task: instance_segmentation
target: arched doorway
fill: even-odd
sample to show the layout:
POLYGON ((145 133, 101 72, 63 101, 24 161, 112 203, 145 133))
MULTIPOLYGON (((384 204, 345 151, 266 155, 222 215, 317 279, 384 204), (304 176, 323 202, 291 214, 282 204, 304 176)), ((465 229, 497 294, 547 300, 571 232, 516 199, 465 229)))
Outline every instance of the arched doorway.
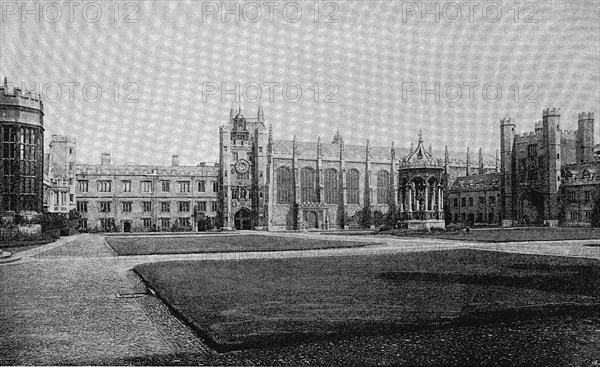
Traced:
POLYGON ((306 215, 305 219, 307 228, 319 228, 318 215, 316 211, 310 211, 306 213, 306 215))
POLYGON ((539 224, 543 222, 544 218, 544 195, 536 190, 531 190, 524 193, 521 198, 520 208, 521 220, 524 224, 539 224))
POLYGON ((243 208, 234 214, 234 226, 236 230, 251 230, 252 228, 252 214, 250 210, 246 208, 243 208))

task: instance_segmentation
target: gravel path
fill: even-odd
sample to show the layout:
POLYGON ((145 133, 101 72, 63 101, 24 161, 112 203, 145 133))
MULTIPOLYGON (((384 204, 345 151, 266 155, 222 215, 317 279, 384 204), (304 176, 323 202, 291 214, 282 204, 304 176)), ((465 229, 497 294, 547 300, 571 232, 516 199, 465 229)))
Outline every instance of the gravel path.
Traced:
POLYGON ((596 318, 578 319, 548 319, 516 324, 428 331, 398 335, 377 336, 308 342, 301 345, 267 350, 251 350, 219 354, 209 349, 159 301, 148 293, 131 269, 135 264, 171 260, 206 260, 357 255, 439 250, 453 248, 465 248, 538 254, 600 258, 600 247, 583 246, 600 240, 585 241, 484 244, 426 239, 382 238, 371 236, 326 236, 310 233, 279 233, 266 235, 344 239, 377 243, 371 247, 300 251, 181 255, 161 255, 117 257, 100 235, 79 235, 61 239, 54 243, 21 252, 22 261, 0 266, 0 364, 38 365, 91 364, 112 365, 116 364, 295 365, 499 365, 600 366, 600 320, 596 318))

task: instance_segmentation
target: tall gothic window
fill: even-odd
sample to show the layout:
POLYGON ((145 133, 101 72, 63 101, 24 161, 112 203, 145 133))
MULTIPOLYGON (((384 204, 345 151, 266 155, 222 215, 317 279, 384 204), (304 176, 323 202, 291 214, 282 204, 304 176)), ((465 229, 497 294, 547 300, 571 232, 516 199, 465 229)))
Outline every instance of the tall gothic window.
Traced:
POLYGON ((276 177, 277 187, 277 204, 288 204, 292 203, 292 175, 290 167, 280 167, 277 171, 276 177))
POLYGON ((387 204, 389 196, 389 187, 390 179, 389 172, 385 170, 380 170, 377 175, 377 204, 387 204))
POLYGON ((317 202, 316 181, 316 177, 315 170, 309 167, 305 167, 301 169, 300 179, 301 183, 301 202, 306 203, 313 203, 317 202))
POLYGON ((359 180, 360 174, 358 170, 354 169, 350 169, 346 174, 347 201, 348 204, 359 204, 359 180))
POLYGON ((338 204, 338 174, 337 170, 331 168, 325 170, 324 175, 324 197, 325 203, 330 204, 338 204))

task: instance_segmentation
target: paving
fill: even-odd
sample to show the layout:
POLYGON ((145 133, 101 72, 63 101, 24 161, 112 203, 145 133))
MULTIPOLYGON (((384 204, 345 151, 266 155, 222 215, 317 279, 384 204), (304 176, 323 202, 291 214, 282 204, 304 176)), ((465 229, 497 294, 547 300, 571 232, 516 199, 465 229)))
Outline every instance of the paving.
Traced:
MULTIPOLYGON (((132 256, 118 257, 106 243, 102 235, 84 234, 62 238, 56 242, 21 252, 19 261, 0 265, 0 365, 128 364, 291 364, 329 364, 341 361, 361 361, 368 364, 385 364, 390 355, 398 355, 391 364, 398 363, 406 351, 421 347, 413 340, 408 347, 402 340, 410 340, 410 336, 361 338, 348 347, 347 340, 328 347, 317 343, 269 351, 250 351, 219 354, 207 348, 194 333, 168 312, 167 308, 148 292, 131 270, 135 265, 150 262, 178 260, 201 260, 212 261, 235 259, 334 256, 351 256, 465 248, 519 253, 582 257, 600 259, 600 247, 585 246, 591 244, 600 245, 600 240, 511 243, 479 243, 421 238, 389 238, 370 236, 321 235, 317 233, 260 233, 272 236, 297 236, 322 239, 361 241, 372 243, 367 247, 295 251, 132 256), (373 353, 370 360, 356 350, 357 346, 373 353), (380 356, 374 351, 380 346, 388 351, 380 356), (336 349, 343 357, 335 354, 336 349)), ((582 346, 587 362, 600 364, 600 321, 594 319, 588 324, 577 326, 584 335, 592 335, 582 346), (598 359, 589 359, 594 350, 598 352, 598 359)), ((561 325, 550 325, 539 335, 562 333, 561 325)), ((434 333, 429 338, 453 338, 434 333)), ((445 351, 439 358, 453 354, 449 351, 445 351)), ((471 337, 485 329, 470 332, 471 337)), ((483 350, 482 356, 493 352, 483 350)))

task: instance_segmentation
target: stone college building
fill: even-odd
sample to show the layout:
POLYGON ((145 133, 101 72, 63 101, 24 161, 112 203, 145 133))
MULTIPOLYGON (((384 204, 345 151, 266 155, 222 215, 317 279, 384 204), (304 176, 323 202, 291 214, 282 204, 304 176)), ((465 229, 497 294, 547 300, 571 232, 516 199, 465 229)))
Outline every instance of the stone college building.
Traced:
POLYGON ((485 225, 559 224, 589 226, 591 220, 594 200, 600 188, 600 164, 595 143, 594 114, 589 112, 578 114, 577 130, 571 131, 561 128, 561 109, 545 109, 533 132, 517 135, 515 122, 507 117, 499 123, 500 150, 494 155, 484 155, 480 148, 476 164, 466 149, 465 155, 448 152, 436 156, 420 134, 408 148, 375 146, 368 139, 364 145, 347 145, 339 132, 329 140, 317 138, 313 141, 277 140, 273 139, 273 125, 266 123, 261 107, 254 117, 245 117, 241 109, 231 109, 229 119, 219 130, 219 162, 182 167, 176 154, 169 165, 114 164, 109 153, 102 153, 100 163, 84 164, 76 162, 76 138, 52 135, 48 154, 44 154, 43 105, 38 97, 22 94, 18 88, 9 88, 6 81, 0 88, 0 193, 0 217, 9 220, 17 215, 29 218, 42 211, 62 213, 75 209, 82 214, 81 227, 106 231, 203 230, 212 228, 282 230, 351 228, 390 225, 411 228, 442 228, 449 223, 485 225))

